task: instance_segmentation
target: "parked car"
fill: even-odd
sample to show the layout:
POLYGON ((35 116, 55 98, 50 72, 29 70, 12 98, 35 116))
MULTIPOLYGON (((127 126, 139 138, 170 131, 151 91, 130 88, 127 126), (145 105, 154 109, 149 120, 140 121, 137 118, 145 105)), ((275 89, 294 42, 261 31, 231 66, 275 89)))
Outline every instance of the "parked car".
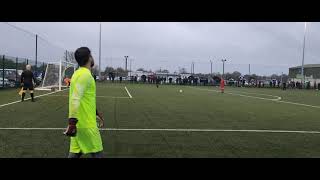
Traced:
POLYGON ((235 80, 231 78, 232 79, 227 80, 226 83, 231 86, 234 85, 235 85, 236 81, 235 80))
POLYGON ((2 87, 4 83, 4 86, 7 86, 5 87, 10 86, 11 83, 10 83, 8 79, 5 78, 3 82, 3 78, 1 76, 0 79, 0 86, 2 87))

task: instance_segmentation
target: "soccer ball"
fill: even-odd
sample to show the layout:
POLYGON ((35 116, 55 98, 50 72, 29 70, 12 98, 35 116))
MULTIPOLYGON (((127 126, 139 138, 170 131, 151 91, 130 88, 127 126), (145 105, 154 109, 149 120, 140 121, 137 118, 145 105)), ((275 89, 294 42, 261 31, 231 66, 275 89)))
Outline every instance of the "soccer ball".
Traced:
POLYGON ((180 88, 179 92, 182 93, 183 92, 180 88))

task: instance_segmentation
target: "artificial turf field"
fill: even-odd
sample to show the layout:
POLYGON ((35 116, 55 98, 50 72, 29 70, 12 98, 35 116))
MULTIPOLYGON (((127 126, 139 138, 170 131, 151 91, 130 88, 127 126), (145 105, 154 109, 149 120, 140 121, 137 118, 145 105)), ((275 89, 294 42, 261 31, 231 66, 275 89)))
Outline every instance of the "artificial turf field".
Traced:
MULTIPOLYGON (((285 90, 266 88, 237 88, 227 87, 224 94, 220 93, 218 87, 188 86, 162 85, 157 89, 155 85, 97 83, 97 107, 105 116, 105 129, 101 130, 105 157, 139 157, 143 158, 166 157, 180 157, 184 158, 199 157, 320 157, 320 92, 313 90, 285 90), (180 88, 183 92, 179 92, 180 88)), ((0 90, 0 158, 36 157, 49 158, 62 158, 67 157, 69 146, 69 138, 62 134, 67 125, 68 103, 68 89, 36 98, 36 102, 27 101, 20 103, 6 104, 19 100, 18 89, 0 90)), ((47 93, 38 91, 35 96, 47 93)))

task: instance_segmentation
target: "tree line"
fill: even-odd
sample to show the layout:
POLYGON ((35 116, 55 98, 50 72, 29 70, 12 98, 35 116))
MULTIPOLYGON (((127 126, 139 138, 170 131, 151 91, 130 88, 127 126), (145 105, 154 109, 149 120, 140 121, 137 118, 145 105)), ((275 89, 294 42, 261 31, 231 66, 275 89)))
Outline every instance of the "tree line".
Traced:
MULTIPOLYGON (((290 77, 286 74, 281 75, 273 74, 270 76, 263 76, 255 74, 242 74, 237 71, 233 71, 235 72, 229 73, 229 72, 224 74, 225 79, 228 80, 232 79, 235 80, 239 80, 241 76, 248 81, 255 80, 264 80, 275 79, 279 81, 287 81, 290 77)), ((103 72, 102 73, 103 76, 107 76, 111 73, 115 73, 113 74, 118 77, 120 76, 124 77, 128 76, 129 72, 130 71, 124 69, 120 67, 115 68, 107 66, 103 72)), ((194 76, 205 77, 220 77, 223 76, 219 73, 214 73, 213 75, 206 73, 208 74, 196 73, 198 74, 193 74, 194 76)), ((166 69, 159 69, 154 72, 158 73, 170 73, 170 71, 166 69)), ((147 70, 143 68, 139 68, 135 71, 149 72, 149 73, 153 71, 151 70, 147 70)), ((179 68, 179 73, 187 73, 186 69, 185 68, 181 68, 180 70, 179 68)), ((97 66, 93 69, 93 73, 99 74, 98 73, 98 68, 97 66)))

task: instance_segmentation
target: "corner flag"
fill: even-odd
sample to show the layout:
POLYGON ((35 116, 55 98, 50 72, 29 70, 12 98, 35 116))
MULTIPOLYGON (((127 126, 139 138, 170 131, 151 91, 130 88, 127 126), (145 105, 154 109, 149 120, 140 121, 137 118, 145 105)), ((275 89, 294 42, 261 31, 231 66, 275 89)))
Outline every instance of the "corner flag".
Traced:
POLYGON ((22 96, 23 91, 23 87, 22 87, 18 94, 21 96, 22 96))

